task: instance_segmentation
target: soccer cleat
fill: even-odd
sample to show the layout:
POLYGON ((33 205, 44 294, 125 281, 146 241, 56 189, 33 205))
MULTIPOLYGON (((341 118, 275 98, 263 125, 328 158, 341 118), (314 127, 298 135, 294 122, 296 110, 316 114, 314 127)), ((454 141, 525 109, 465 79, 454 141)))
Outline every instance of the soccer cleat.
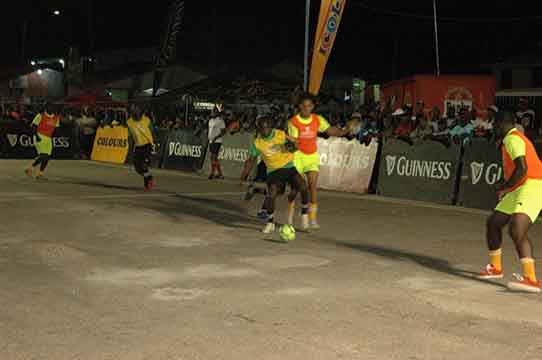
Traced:
POLYGON ((214 174, 210 174, 212 175, 209 175, 208 179, 211 180, 212 180, 216 178, 214 174))
POLYGON ((265 234, 270 234, 274 232, 275 232, 276 227, 275 223, 267 223, 262 231, 265 234))
POLYGON ((509 290, 513 291, 533 293, 541 293, 541 285, 539 282, 531 280, 522 276, 518 274, 513 274, 517 280, 509 282, 507 286, 509 290))
POLYGON ((301 224, 302 229, 306 230, 309 229, 309 218, 308 214, 302 214, 301 219, 302 226, 301 224))
POLYGON ((32 179, 33 175, 33 170, 32 168, 28 168, 24 170, 26 171, 25 172, 26 176, 31 177, 32 179))
POLYGON ((222 174, 215 176, 215 179, 222 180, 226 179, 225 178, 222 174))
POLYGON ((37 175, 35 177, 36 180, 41 180, 45 179, 45 175, 44 172, 40 171, 39 171, 37 175))
POLYGON ((487 264, 485 270, 480 273, 477 277, 479 279, 500 279, 504 277, 503 271, 502 270, 498 270, 491 264, 487 264))
POLYGON ((147 184, 143 190, 143 191, 147 192, 151 191, 155 184, 154 179, 152 176, 151 177, 147 183, 147 184))
POLYGON ((320 229, 320 226, 316 220, 313 220, 309 222, 309 228, 312 229, 316 230, 320 229))

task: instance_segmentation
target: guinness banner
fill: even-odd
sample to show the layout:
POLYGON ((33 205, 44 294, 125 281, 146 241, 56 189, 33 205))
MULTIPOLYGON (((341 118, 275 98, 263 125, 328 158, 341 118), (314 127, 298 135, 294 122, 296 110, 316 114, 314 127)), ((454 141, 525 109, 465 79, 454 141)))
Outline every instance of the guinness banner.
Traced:
POLYGON ((457 178, 461 159, 461 148, 458 144, 447 147, 439 142, 429 141, 412 146, 401 140, 390 139, 384 143, 380 166, 378 190, 380 195, 446 204, 453 204, 455 199, 457 178))
POLYGON ((207 138, 205 133, 199 136, 194 135, 194 130, 174 130, 169 132, 167 139, 163 147, 163 167, 167 169, 190 171, 196 171, 202 168, 206 153, 207 145, 207 138))
POLYGON ((494 186, 502 177, 502 161, 500 151, 494 142, 490 142, 486 139, 473 139, 472 143, 464 147, 463 164, 463 168, 461 177, 458 201, 458 205, 475 208, 486 209, 494 209, 497 203, 497 198, 494 186))
MULTIPOLYGON (((2 142, 2 157, 6 158, 21 159, 28 159, 35 158, 37 155, 34 145, 34 141, 31 130, 28 126, 21 124, 8 124, 2 124, 1 132, 2 142)), ((61 126, 55 130, 52 140, 53 142, 53 150, 52 157, 55 159, 73 159, 76 153, 73 126, 64 124, 61 124, 61 126)))
MULTIPOLYGON (((243 170, 245 161, 249 158, 249 148, 254 138, 255 134, 245 133, 239 133, 234 135, 226 135, 224 138, 224 142, 219 154, 219 158, 222 168, 224 176, 231 178, 238 178, 243 170)), ((210 171, 210 153, 208 152, 204 164, 203 171, 210 171)))

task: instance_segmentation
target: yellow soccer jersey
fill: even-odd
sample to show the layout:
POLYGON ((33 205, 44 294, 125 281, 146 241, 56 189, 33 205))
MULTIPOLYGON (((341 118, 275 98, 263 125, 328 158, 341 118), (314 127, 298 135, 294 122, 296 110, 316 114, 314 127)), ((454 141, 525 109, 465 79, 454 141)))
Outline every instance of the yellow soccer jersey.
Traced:
POLYGON ((294 157, 293 153, 289 152, 286 147, 287 137, 285 132, 277 129, 273 129, 271 134, 267 137, 258 136, 252 144, 249 152, 251 157, 256 157, 260 156, 266 165, 268 173, 284 168, 293 167, 293 163, 294 157))

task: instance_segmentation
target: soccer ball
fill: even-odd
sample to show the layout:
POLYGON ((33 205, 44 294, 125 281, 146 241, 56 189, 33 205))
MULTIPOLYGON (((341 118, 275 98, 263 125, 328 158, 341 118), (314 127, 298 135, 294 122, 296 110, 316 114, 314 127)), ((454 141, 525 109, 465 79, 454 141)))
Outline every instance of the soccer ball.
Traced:
POLYGON ((283 242, 289 242, 295 240, 296 236, 296 232, 294 227, 291 225, 282 225, 279 231, 280 237, 283 242))

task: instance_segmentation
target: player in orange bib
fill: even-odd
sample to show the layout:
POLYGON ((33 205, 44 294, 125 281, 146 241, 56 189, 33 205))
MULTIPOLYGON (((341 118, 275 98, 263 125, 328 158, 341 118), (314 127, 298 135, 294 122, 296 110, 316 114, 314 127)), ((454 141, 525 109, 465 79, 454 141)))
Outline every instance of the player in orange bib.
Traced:
POLYGON ((60 119, 58 115, 54 114, 50 105, 51 104, 46 104, 43 112, 38 114, 34 119, 31 126, 33 134, 33 139, 37 154, 37 157, 33 163, 27 168, 25 170, 26 175, 30 177, 36 176, 36 180, 42 178, 53 151, 53 142, 52 138, 56 128, 60 126, 60 119), (34 174, 34 169, 39 166, 38 174, 34 174))
POLYGON ((542 209, 542 164, 531 141, 515 128, 515 119, 512 113, 506 112, 499 115, 496 122, 497 137, 502 139, 502 149, 504 181, 498 184, 496 189, 500 197, 500 201, 487 222, 487 243, 489 251, 489 263, 478 278, 485 279, 496 279, 503 278, 502 255, 502 229, 508 224, 509 235, 514 242, 521 263, 522 271, 521 275, 514 274, 518 280, 507 283, 510 290, 537 293, 541 293, 541 285, 537 280, 531 240, 528 235, 529 229, 537 219, 542 209))
MULTIPOLYGON (((320 164, 320 156, 318 152, 317 141, 319 133, 325 133, 330 136, 341 137, 347 135, 350 130, 330 126, 327 120, 319 115, 313 114, 315 104, 313 96, 309 94, 304 94, 300 99, 298 104, 299 108, 299 113, 290 120, 288 126, 288 132, 291 137, 297 139, 297 146, 298 150, 295 154, 295 165, 299 173, 305 174, 308 180, 310 195, 309 218, 310 220, 309 227, 315 229, 319 228, 317 217, 317 189, 320 164)), ((293 213, 295 205, 293 202, 289 204, 289 212, 293 213)))

